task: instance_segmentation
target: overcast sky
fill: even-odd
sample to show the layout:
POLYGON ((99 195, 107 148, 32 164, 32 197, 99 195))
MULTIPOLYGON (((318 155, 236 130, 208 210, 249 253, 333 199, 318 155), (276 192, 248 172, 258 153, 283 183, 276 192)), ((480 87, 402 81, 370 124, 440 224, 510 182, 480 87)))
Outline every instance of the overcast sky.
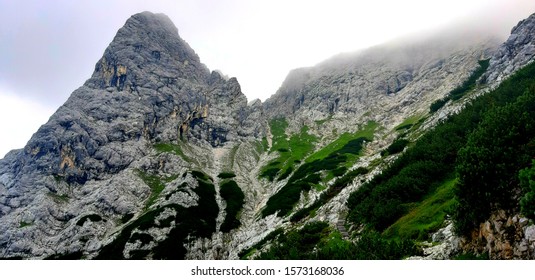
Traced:
POLYGON ((444 1, 396 0, 311 1, 281 0, 258 1, 244 0, 189 0, 159 1, 137 0, 78 0, 0 0, 0 132, 0 158, 11 149, 22 148, 31 136, 68 97, 71 92, 83 84, 92 74, 95 64, 118 30, 131 15, 145 10, 166 13, 176 25, 182 38, 187 41, 211 70, 220 70, 228 76, 237 77, 248 100, 259 98, 263 100, 275 93, 290 69, 313 65, 338 53, 358 50, 410 34, 441 28, 460 21, 468 21, 491 26, 504 38, 515 24, 535 11, 535 0, 448 0, 444 1))

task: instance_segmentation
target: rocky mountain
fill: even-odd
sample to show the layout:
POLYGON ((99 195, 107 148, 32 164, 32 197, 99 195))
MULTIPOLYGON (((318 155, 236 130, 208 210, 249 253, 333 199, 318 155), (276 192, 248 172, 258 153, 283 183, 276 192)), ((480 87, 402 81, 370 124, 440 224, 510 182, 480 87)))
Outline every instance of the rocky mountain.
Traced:
MULTIPOLYGON (((90 252, 98 249, 104 238, 118 227, 122 216, 141 212, 152 190, 137 173, 185 171, 193 166, 214 164, 213 157, 200 158, 196 155, 237 142, 258 139, 265 135, 262 111, 256 104, 248 105, 236 79, 225 80, 216 72, 211 73, 185 41, 180 38, 177 30, 166 15, 144 12, 131 17, 119 31, 96 65, 92 77, 69 98, 33 136, 24 149, 10 152, 0 164, 0 197, 1 213, 0 256, 41 257, 84 249, 90 252), (194 164, 175 154, 189 154, 188 147, 181 151, 178 142, 195 147, 194 164), (83 227, 83 216, 94 217, 92 226, 83 227)), ((177 199, 179 204, 194 204, 196 195, 191 191, 177 199)), ((189 177, 171 182, 179 185, 189 177)))
POLYGON ((432 102, 443 97, 460 84, 477 68, 479 60, 489 59, 500 43, 497 39, 468 32, 455 34, 403 39, 355 53, 338 55, 313 67, 293 70, 276 93, 265 102, 264 107, 267 114, 272 118, 278 116, 311 121, 329 120, 326 124, 347 123, 348 120, 356 124, 371 120, 378 122, 385 127, 392 128, 408 117, 426 114, 432 102))
MULTIPOLYGON (((96 64, 94 73, 51 117, 33 136, 24 149, 12 151, 0 162, 0 258, 177 259, 233 259, 259 256, 277 236, 298 230, 315 221, 327 222, 346 239, 360 228, 345 224, 348 196, 392 163, 405 146, 395 150, 390 144, 401 141, 406 144, 416 140, 441 120, 461 110, 468 101, 498 85, 503 79, 533 60, 535 15, 520 22, 504 44, 481 34, 452 32, 447 35, 403 39, 355 53, 338 55, 315 66, 291 71, 279 90, 264 103, 257 100, 248 103, 236 78, 227 78, 203 65, 166 15, 143 12, 128 19, 96 64), (470 80, 479 71, 483 71, 472 91, 464 97, 444 101, 443 107, 430 112, 430 106, 470 80)), ((436 234, 446 236, 443 247, 448 248, 447 258, 458 249, 460 240, 453 235, 450 223, 436 234)), ((445 256, 441 250, 428 249, 436 255, 445 256)))
POLYGON ((513 73, 532 61, 535 54, 535 40, 533 32, 535 28, 535 15, 532 14, 530 17, 521 21, 511 30, 511 34, 507 40, 503 43, 495 53, 490 63, 489 70, 486 75, 486 79, 495 86, 513 73))

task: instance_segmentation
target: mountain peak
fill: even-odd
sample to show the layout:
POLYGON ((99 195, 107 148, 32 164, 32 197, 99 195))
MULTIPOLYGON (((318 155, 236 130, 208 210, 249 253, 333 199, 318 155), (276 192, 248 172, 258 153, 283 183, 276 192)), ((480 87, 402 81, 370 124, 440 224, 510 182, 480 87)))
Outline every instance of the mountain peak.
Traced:
POLYGON ((148 86, 164 78, 182 78, 199 81, 205 81, 209 76, 209 69, 201 63, 199 57, 189 45, 178 35, 178 30, 169 18, 163 14, 156 14, 149 12, 143 12, 131 16, 117 33, 113 40, 104 52, 103 56, 97 63, 92 77, 86 82, 86 86, 101 89, 115 88, 119 91, 125 90, 130 91, 135 91, 137 86, 148 86))

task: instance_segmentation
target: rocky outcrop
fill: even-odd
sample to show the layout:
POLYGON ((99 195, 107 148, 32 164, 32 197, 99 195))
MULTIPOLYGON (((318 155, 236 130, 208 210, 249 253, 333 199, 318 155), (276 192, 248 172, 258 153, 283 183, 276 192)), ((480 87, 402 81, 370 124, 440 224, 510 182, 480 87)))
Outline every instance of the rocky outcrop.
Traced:
POLYGON ((529 63, 532 62, 535 55, 535 33, 532 31, 535 30, 535 14, 532 14, 531 16, 521 21, 511 30, 511 34, 507 40, 499 48, 490 62, 489 70, 487 72, 486 79, 491 85, 496 86, 502 81, 513 73, 529 63))
MULTIPOLYGON (((350 170, 363 166, 371 171, 358 177, 303 221, 322 220, 339 227, 345 238, 350 238, 343 223, 345 204, 350 193, 377 174, 394 159, 395 155, 384 158, 378 153, 398 135, 394 127, 410 117, 426 115, 432 102, 442 97, 465 80, 478 65, 478 61, 492 56, 498 44, 493 39, 471 39, 452 37, 400 41, 351 54, 340 55, 315 66, 292 71, 276 94, 264 103, 255 100, 248 103, 237 80, 208 69, 185 41, 178 36, 178 31, 166 15, 143 12, 129 18, 96 64, 94 73, 33 136, 24 149, 10 152, 0 163, 0 258, 18 257, 31 258, 71 255, 87 258, 153 258, 236 259, 241 251, 257 243, 277 228, 291 227, 288 217, 268 216, 260 219, 260 214, 268 199, 285 185, 287 178, 272 182, 258 177, 262 169, 276 157, 277 152, 267 153, 265 145, 271 145, 267 119, 284 117, 289 121, 288 136, 307 125, 310 133, 318 137, 316 151, 345 132, 355 132, 370 120, 378 124, 373 141, 364 144, 364 150, 350 170), (232 178, 244 193, 245 201, 238 217, 242 226, 223 233, 219 229, 226 215, 220 187, 224 179, 217 176, 224 172, 236 176, 232 178)), ((481 226, 471 242, 465 241, 463 249, 476 251, 485 246, 494 258, 534 257, 535 229, 517 216, 505 217, 500 214, 481 226)), ((513 29, 513 34, 493 58, 486 79, 497 81, 531 61, 533 16, 513 29)), ((459 250, 459 241, 449 224, 433 236, 433 241, 442 244, 424 249, 427 259, 448 259, 459 250)), ((319 197, 321 190, 302 193, 295 210, 309 205, 319 197)))
POLYGON ((298 123, 310 124, 314 121, 326 121, 325 126, 343 130, 371 120, 375 121, 388 128, 393 127, 411 116, 428 114, 430 103, 443 97, 454 88, 462 83, 478 65, 478 60, 489 58, 500 43, 496 40, 474 36, 479 39, 468 40, 457 38, 428 37, 424 39, 412 38, 402 41, 375 47, 357 53, 340 55, 312 67, 292 70, 278 91, 264 103, 264 108, 271 118, 286 117, 298 123), (465 40, 460 45, 459 40, 465 40))
MULTIPOLYGON (((92 252, 98 249, 108 234, 121 226, 120 217, 142 212, 148 198, 155 191, 139 176, 138 171, 162 177, 181 175, 193 167, 202 169, 214 160, 200 156, 210 149, 244 141, 256 141, 265 135, 265 122, 258 103, 248 104, 236 78, 226 79, 216 72, 211 73, 185 41, 180 38, 177 29, 166 15, 144 12, 132 16, 119 31, 96 65, 92 77, 81 87, 73 92, 69 98, 33 136, 24 149, 11 152, 0 163, 0 257, 20 256, 27 257, 42 257, 82 250, 92 252), (95 221, 81 233, 76 219, 87 214, 93 214, 100 217, 100 221, 95 221), (173 143, 174 155, 167 150, 154 150, 157 143, 173 143)), ((186 207, 192 204, 192 196, 177 196, 176 204, 186 207)), ((165 186, 178 186, 186 182, 181 177, 165 186)), ((195 184, 189 183, 190 188, 194 190, 195 184)))
POLYGON ((529 223, 528 219, 513 213, 508 213, 505 211, 501 210, 493 213, 489 219, 480 225, 478 229, 472 232, 470 238, 462 240, 462 249, 467 252, 478 254, 488 253, 490 259, 533 259, 535 256, 535 226, 529 223))

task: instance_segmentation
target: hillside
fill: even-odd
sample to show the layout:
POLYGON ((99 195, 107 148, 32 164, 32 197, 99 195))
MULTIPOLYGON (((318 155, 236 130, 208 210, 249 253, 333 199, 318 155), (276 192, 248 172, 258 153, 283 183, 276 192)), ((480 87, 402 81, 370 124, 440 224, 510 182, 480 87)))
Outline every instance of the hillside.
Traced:
POLYGON ((278 91, 264 103, 257 100, 248 103, 236 78, 228 79, 204 66, 166 15, 143 12, 129 18, 96 64, 93 74, 40 128, 22 150, 11 151, 0 163, 0 258, 52 259, 373 259, 483 257, 500 259, 533 258, 535 235, 528 219, 532 218, 533 111, 534 77, 535 14, 518 24, 504 44, 483 34, 455 34, 401 40, 354 53, 335 56, 313 67, 292 70, 278 91))

